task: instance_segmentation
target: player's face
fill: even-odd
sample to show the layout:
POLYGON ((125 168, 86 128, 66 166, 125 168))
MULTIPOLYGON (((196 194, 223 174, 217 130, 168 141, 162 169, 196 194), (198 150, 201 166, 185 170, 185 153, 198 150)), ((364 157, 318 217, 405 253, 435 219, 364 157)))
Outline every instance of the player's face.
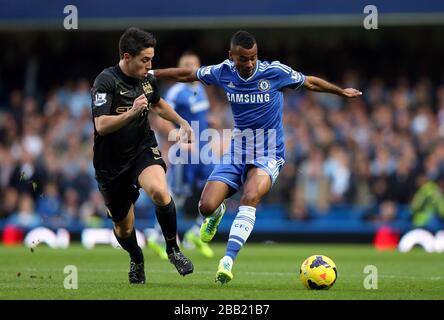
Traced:
POLYGON ((234 61, 236 68, 240 75, 244 78, 249 78, 253 73, 255 69, 257 61, 257 45, 255 44, 252 48, 248 49, 242 48, 244 47, 238 46, 234 47, 229 53, 230 59, 234 61))
POLYGON ((200 62, 198 57, 194 55, 184 55, 179 61, 178 66, 181 68, 186 68, 195 70, 196 69, 200 67, 200 62))
POLYGON ((150 47, 143 50, 137 55, 135 56, 128 55, 125 59, 127 62, 129 71, 132 77, 139 79, 143 79, 148 75, 148 71, 152 69, 152 61, 154 57, 154 48, 150 47))

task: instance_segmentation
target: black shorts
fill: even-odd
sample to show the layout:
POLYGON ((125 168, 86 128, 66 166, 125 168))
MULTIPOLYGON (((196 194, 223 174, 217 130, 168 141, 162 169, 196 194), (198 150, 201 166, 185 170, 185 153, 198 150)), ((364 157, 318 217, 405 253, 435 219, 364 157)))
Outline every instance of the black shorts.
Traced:
POLYGON ((127 216, 131 205, 135 203, 139 196, 139 190, 141 187, 138 182, 138 178, 141 172, 146 168, 153 165, 161 165, 166 172, 167 167, 161 156, 159 151, 156 148, 153 154, 153 149, 151 148, 141 154, 135 159, 133 164, 130 169, 126 171, 110 182, 106 184, 101 184, 99 180, 99 189, 103 197, 108 210, 108 216, 115 222, 119 222, 127 216))

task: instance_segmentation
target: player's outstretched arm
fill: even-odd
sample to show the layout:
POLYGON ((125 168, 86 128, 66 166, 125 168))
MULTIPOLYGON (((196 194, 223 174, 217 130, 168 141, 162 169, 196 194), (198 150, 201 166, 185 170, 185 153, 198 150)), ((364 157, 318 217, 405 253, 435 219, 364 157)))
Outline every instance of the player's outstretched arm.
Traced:
POLYGON ((152 105, 151 110, 155 112, 164 119, 174 123, 180 126, 178 136, 173 138, 177 141, 180 138, 182 142, 190 143, 194 141, 194 136, 193 131, 191 127, 188 122, 179 115, 165 100, 161 98, 158 103, 152 105))
POLYGON ((305 88, 312 91, 322 92, 326 92, 336 94, 345 97, 357 97, 362 95, 361 91, 351 88, 343 89, 327 81, 317 77, 311 76, 305 76, 304 86, 305 88))
POLYGON ((191 82, 198 81, 198 79, 196 75, 196 69, 184 68, 167 68, 165 69, 159 69, 153 70, 153 73, 156 78, 161 79, 179 82, 191 82))

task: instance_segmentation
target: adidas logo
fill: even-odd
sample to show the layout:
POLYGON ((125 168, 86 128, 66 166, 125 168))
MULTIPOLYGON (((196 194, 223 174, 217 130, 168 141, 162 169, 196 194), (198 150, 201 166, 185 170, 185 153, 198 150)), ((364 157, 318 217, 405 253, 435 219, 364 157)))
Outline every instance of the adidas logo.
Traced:
POLYGON ((235 88, 235 86, 232 82, 231 80, 228 85, 229 88, 235 88))

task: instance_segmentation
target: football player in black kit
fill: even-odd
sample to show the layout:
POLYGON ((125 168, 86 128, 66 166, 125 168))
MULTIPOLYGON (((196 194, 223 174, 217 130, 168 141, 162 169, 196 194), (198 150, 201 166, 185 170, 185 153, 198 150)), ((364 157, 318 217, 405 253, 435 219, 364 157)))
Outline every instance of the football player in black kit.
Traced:
POLYGON ((139 195, 140 187, 150 196, 156 207, 156 215, 166 241, 166 250, 170 261, 182 276, 193 272, 193 266, 190 260, 184 256, 177 245, 176 236, 177 231, 176 208, 167 186, 166 173, 166 165, 159 152, 154 133, 149 127, 148 112, 153 111, 163 118, 180 126, 179 133, 185 143, 191 142, 193 132, 188 123, 182 118, 160 97, 155 77, 150 73, 156 41, 152 34, 136 28, 128 28, 119 40, 120 60, 118 64, 102 71, 95 80, 92 90, 92 112, 95 130, 94 137, 94 166, 99 187, 114 225, 114 233, 119 243, 130 255, 129 283, 145 283, 144 258, 141 248, 137 244, 134 226, 134 204, 139 195))

